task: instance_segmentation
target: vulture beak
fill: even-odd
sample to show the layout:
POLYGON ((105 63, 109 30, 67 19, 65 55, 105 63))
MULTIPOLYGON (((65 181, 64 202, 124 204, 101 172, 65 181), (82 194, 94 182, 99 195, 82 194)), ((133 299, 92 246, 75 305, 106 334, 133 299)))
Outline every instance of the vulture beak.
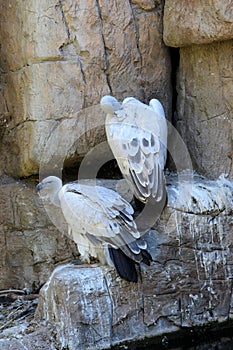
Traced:
POLYGON ((39 192, 43 187, 42 183, 38 183, 36 186, 36 191, 39 192))

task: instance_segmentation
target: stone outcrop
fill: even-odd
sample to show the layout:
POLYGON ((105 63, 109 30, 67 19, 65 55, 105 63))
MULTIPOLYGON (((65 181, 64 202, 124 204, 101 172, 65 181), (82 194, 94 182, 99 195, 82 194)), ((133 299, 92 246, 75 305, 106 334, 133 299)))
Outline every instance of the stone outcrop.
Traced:
POLYGON ((209 178, 216 179, 220 174, 224 173, 233 179, 233 98, 232 84, 233 80, 233 68, 232 41, 225 41, 204 45, 184 47, 180 49, 180 63, 178 75, 177 90, 178 94, 177 105, 176 126, 188 148, 195 169, 209 178))
POLYGON ((24 326, 13 327, 6 332, 1 332, 0 337, 0 344, 1 350, 22 350, 20 349, 27 350, 54 350, 58 349, 55 342, 54 342, 52 337, 49 333, 48 328, 44 327, 40 327, 35 329, 35 331, 32 331, 33 326, 32 328, 29 324, 28 328, 24 326))
POLYGON ((233 8, 231 0, 205 0, 204 2, 200 0, 193 0, 189 1, 181 0, 176 1, 166 0, 165 2, 164 15, 164 32, 163 34, 166 45, 174 47, 178 47, 189 46, 195 44, 207 44, 216 41, 220 41, 232 39, 233 35, 233 8))
POLYGON ((104 349, 117 344, 128 341, 135 341, 178 331, 184 327, 190 328, 202 325, 209 325, 213 322, 222 322, 232 319, 232 278, 233 274, 232 265, 233 261, 232 240, 232 228, 233 184, 223 178, 215 182, 199 178, 194 178, 194 183, 178 181, 172 178, 168 183, 168 205, 155 229, 148 233, 147 238, 154 261, 150 267, 141 267, 141 281, 137 284, 127 282, 120 279, 113 270, 106 267, 65 265, 57 268, 40 292, 39 306, 37 310, 37 319, 49 322, 53 329, 56 340, 60 346, 69 349, 104 349))
POLYGON ((223 172, 233 179, 233 113, 232 96, 233 66, 232 43, 233 33, 233 10, 232 1, 228 0, 220 1, 216 0, 203 2, 198 0, 187 1, 181 0, 175 1, 166 0, 164 11, 164 29, 163 36, 165 44, 172 47, 179 47, 180 60, 177 77, 177 93, 176 114, 174 120, 176 126, 188 148, 195 169, 202 174, 215 180, 223 172))
MULTIPOLYGON (((50 136, 62 120, 66 119, 70 137, 74 138, 80 123, 88 124, 88 120, 94 118, 96 129, 87 128, 85 136, 76 140, 75 148, 69 156, 77 159, 84 156, 91 146, 105 139, 103 124, 103 114, 95 107, 103 95, 111 93, 120 99, 132 95, 146 102, 153 97, 161 98, 169 117, 171 109, 170 62, 168 50, 162 40, 162 17, 163 9, 162 2, 156 5, 151 1, 128 1, 122 6, 121 0, 116 0, 112 2, 91 0, 86 1, 78 0, 54 0, 49 3, 45 0, 41 1, 16 1, 11 4, 3 0, 1 4, 0 33, 0 41, 3 43, 0 48, 1 85, 0 94, 1 121, 0 166, 1 172, 13 176, 27 176, 38 174, 43 150, 50 136), (78 124, 74 129, 74 120, 78 124)), ((55 154, 60 141, 54 138, 51 153, 55 154)))

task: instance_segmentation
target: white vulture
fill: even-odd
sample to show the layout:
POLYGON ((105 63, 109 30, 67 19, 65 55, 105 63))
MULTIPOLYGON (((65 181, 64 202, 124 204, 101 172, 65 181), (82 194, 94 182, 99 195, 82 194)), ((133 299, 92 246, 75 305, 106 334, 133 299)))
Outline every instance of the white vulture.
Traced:
POLYGON ((144 104, 138 100, 132 97, 128 97, 120 104, 117 99, 111 96, 103 96, 100 102, 101 107, 106 114, 105 128, 108 142, 115 158, 123 175, 128 182, 136 198, 145 204, 151 197, 155 202, 159 202, 163 198, 165 187, 164 174, 163 174, 167 153, 167 124, 163 107, 161 103, 156 99, 152 99, 148 105, 144 104))
POLYGON ((137 282, 138 276, 136 266, 142 262, 150 266, 151 256, 147 250, 147 242, 141 238, 133 218, 133 207, 115 191, 101 186, 95 186, 78 183, 70 183, 63 186, 60 178, 53 176, 49 176, 42 180, 36 187, 42 197, 46 197, 55 205, 60 207, 62 211, 69 228, 69 233, 77 245, 83 262, 89 262, 91 257, 97 258, 103 263, 114 265, 118 273, 123 279, 133 282, 137 282))

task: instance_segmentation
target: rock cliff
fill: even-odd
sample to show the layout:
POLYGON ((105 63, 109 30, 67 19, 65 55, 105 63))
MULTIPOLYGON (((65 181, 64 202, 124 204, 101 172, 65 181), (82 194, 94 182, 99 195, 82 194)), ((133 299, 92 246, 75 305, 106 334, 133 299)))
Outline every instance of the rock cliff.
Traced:
POLYGON ((233 8, 231 0, 220 1, 216 0, 203 2, 198 0, 187 1, 181 0, 175 2, 166 0, 164 12, 164 31, 163 36, 165 44, 172 47, 179 47, 179 53, 180 57, 177 80, 177 97, 176 114, 174 118, 174 122, 188 148, 196 170, 214 180, 222 173, 227 173, 232 180, 233 174, 232 158, 233 142, 233 107, 232 103, 233 61, 232 49, 233 27, 233 8))
MULTIPOLYGON (((233 64, 232 45, 233 31, 232 0, 199 1, 141 0, 121 1, 91 0, 13 1, 1 0, 0 23, 0 277, 0 289, 17 288, 37 292, 42 285, 36 323, 4 331, 0 337, 0 346, 3 350, 24 348, 47 349, 62 348, 77 349, 109 348, 110 345, 168 334, 183 329, 232 319, 232 183, 233 131, 232 96, 233 64), (112 269, 98 266, 86 267, 70 265, 71 260, 78 258, 75 245, 66 235, 66 227, 60 214, 62 232, 55 228, 35 192, 35 186, 41 169, 48 175, 66 167, 77 166, 88 151, 105 140, 104 117, 97 105, 104 94, 112 94, 120 100, 131 95, 146 103, 153 97, 160 99, 164 105, 168 120, 172 121, 187 146, 194 170, 205 176, 181 183, 174 177, 168 178, 169 203, 157 225, 148 235, 154 260, 150 268, 141 268, 141 281, 135 286, 120 280, 112 269), (103 309, 109 317, 102 317, 103 309), (48 333, 47 321, 52 332, 48 333), (218 178, 224 172, 226 177, 218 178)), ((179 164, 182 170, 183 158, 178 156, 179 164)), ((178 149, 175 142, 173 151, 178 149)))
MULTIPOLYGON (((80 111, 85 110, 85 117, 99 119, 99 112, 93 112, 92 107, 98 104, 103 95, 111 93, 121 99, 130 95, 146 101, 155 96, 162 100, 168 116, 171 112, 171 95, 169 50, 164 44, 162 38, 162 18, 163 8, 162 3, 150 1, 128 1, 122 6, 121 0, 107 1, 57 0, 49 1, 16 1, 12 3, 1 1, 0 40, 3 43, 0 48, 1 85, 0 103, 1 111, 1 132, 2 136, 0 162, 1 172, 13 176, 28 176, 38 173, 43 150, 50 135, 63 119, 67 119, 67 127, 71 136, 76 135, 72 123, 80 117, 80 111)), ((74 152, 76 158, 83 157, 90 148, 105 138, 102 119, 97 129, 85 135, 79 142, 74 152)), ((51 152, 56 153, 58 142, 54 141, 51 152)))

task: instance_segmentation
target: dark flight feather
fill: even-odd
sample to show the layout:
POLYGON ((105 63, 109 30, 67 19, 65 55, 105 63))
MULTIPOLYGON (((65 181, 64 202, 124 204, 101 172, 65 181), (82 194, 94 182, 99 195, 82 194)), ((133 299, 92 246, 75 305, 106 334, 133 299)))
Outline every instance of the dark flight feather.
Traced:
POLYGON ((120 277, 130 282, 135 282, 135 284, 138 280, 138 276, 135 262, 125 255, 122 250, 110 247, 108 248, 110 257, 120 277))

